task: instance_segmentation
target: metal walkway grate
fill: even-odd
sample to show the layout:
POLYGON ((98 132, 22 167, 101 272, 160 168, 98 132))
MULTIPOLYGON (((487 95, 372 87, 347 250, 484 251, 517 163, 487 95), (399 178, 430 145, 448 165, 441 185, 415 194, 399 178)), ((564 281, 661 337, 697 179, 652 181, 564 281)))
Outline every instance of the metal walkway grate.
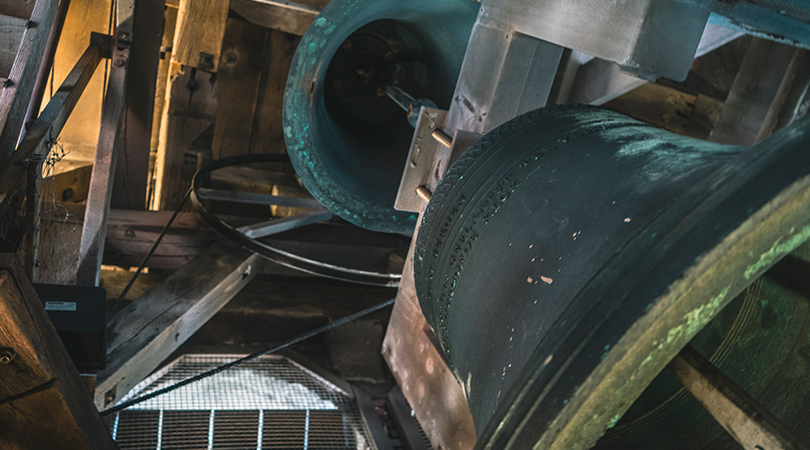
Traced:
MULTIPOLYGON (((130 407, 111 416, 112 435, 122 450, 139 449, 375 449, 374 443, 351 394, 289 359, 278 355, 268 355, 130 407)), ((149 393, 235 359, 241 355, 184 355, 133 388, 120 402, 149 393)))

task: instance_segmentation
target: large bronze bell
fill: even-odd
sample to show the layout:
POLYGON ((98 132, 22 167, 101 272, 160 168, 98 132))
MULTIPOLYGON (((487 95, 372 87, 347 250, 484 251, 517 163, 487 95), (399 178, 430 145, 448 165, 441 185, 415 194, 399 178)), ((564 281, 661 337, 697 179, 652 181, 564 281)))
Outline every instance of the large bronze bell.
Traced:
POLYGON ((377 231, 411 233, 416 222, 415 214, 393 210, 396 193, 408 153, 413 130, 398 106, 385 95, 385 86, 396 86, 419 98, 429 98, 444 109, 449 106, 479 4, 470 0, 333 0, 319 15, 303 37, 294 57, 285 93, 283 119, 286 144, 292 163, 306 188, 324 205, 341 217, 357 225, 377 231))
POLYGON ((810 438, 810 318, 809 255, 793 254, 762 276, 770 267, 810 237, 810 117, 750 148, 714 144, 665 132, 608 110, 582 106, 565 106, 539 110, 517 118, 492 131, 462 155, 441 182, 427 206, 416 244, 414 274, 420 304, 467 396, 481 448, 548 449, 622 448, 690 449, 721 448, 730 438, 663 368, 689 342, 804 439, 810 438))

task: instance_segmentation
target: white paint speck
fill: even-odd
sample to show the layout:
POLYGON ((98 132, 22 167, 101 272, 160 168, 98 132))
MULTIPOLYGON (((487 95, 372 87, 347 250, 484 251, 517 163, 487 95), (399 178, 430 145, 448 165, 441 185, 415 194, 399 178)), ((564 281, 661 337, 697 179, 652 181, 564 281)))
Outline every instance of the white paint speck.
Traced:
POLYGON ((553 279, 549 277, 542 276, 540 277, 542 281, 548 284, 552 284, 553 280, 553 279))
POLYGON ((624 219, 624 222, 627 223, 631 222, 631 218, 629 217, 628 217, 624 219))
POLYGON ((530 277, 527 277, 527 281, 528 283, 532 283, 533 281, 534 280, 530 277))

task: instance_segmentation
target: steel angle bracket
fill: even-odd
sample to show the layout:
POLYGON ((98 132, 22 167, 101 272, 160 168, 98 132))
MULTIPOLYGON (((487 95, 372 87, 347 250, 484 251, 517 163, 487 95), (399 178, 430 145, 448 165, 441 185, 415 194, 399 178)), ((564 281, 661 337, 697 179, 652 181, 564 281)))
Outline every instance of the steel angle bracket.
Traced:
POLYGON ((441 176, 440 168, 442 161, 448 161, 450 154, 450 149, 432 137, 432 133, 442 127, 446 119, 447 111, 427 107, 423 107, 420 111, 407 160, 395 202, 394 209, 402 211, 419 212, 423 209, 425 202, 417 193, 417 187, 426 186, 432 192, 441 176))

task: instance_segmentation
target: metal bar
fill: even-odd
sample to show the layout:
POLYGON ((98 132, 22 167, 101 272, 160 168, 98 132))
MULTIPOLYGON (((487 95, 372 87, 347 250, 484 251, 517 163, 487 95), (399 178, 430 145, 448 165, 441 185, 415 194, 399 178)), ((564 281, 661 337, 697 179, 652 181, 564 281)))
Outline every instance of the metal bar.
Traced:
POLYGON ((129 48, 125 42, 120 41, 114 46, 105 100, 102 109, 101 123, 87 201, 81 239, 79 259, 75 280, 76 284, 97 286, 106 232, 106 224, 111 198, 118 148, 121 120, 123 114, 126 85, 129 48))
POLYGON ((241 227, 237 229, 248 237, 255 239, 291 230, 303 226, 328 220, 333 217, 333 213, 323 208, 320 208, 306 213, 268 221, 252 225, 241 227))
POLYGON ((480 18, 473 28, 453 97, 443 129, 450 137, 458 129, 480 133, 485 133, 516 116, 545 105, 558 67, 563 47, 523 34, 502 29, 503 27, 481 22, 480 18))
POLYGON ((736 441, 747 450, 806 450, 808 447, 802 443, 777 419, 760 405, 716 367, 690 346, 686 346, 666 367, 736 441))
POLYGON ((204 200, 226 201, 240 203, 264 205, 273 205, 289 207, 311 208, 311 209, 323 207, 317 200, 308 198, 289 197, 245 192, 239 192, 206 188, 201 188, 197 191, 200 198, 204 200))

